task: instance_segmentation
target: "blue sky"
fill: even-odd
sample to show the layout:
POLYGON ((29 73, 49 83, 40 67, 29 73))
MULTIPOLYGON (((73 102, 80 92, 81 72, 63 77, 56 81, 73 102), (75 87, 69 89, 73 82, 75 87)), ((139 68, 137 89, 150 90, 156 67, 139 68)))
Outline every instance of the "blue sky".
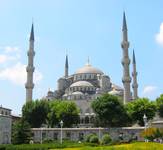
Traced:
MULTIPOLYGON (((121 59, 122 59, 121 38, 122 17, 124 9, 126 13, 130 44, 129 53, 131 59, 133 47, 135 50, 138 74, 139 92, 139 97, 147 97, 153 100, 160 95, 163 91, 162 79, 163 75, 163 14, 162 10, 163 2, 162 0, 153 1, 143 0, 137 0, 133 1, 127 0, 48 0, 44 1, 36 0, 0 0, 0 20, 1 18, 0 28, 0 102, 4 107, 11 108, 14 114, 18 114, 21 113, 21 108, 25 101, 25 92, 24 83, 26 80, 26 76, 25 67, 27 63, 27 53, 29 42, 29 35, 33 17, 35 32, 35 69, 36 67, 35 78, 34 99, 40 98, 46 95, 49 88, 53 90, 57 88, 57 79, 64 74, 65 56, 68 52, 70 72, 72 74, 86 63, 88 55, 92 65, 101 69, 104 73, 108 74, 113 82, 122 86, 122 70, 121 59)), ((132 67, 130 67, 130 71, 132 71, 132 67)))

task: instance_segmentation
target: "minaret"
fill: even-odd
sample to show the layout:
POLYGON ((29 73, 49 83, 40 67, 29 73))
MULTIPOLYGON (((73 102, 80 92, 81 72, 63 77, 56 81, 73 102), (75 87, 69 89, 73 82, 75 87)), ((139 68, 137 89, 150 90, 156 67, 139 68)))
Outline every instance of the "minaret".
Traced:
POLYGON ((68 62, 68 55, 66 55, 65 68, 65 78, 69 77, 68 76, 68 71, 69 67, 68 62))
POLYGON ((26 67, 27 75, 27 81, 25 85, 26 91, 26 102, 31 101, 32 101, 33 90, 34 86, 33 79, 33 74, 35 69, 33 65, 34 61, 35 52, 34 51, 34 27, 32 23, 32 25, 31 32, 29 42, 29 49, 27 53, 28 59, 28 66, 26 67))
POLYGON ((138 98, 138 89, 137 76, 136 66, 136 62, 134 50, 133 51, 133 63, 132 61, 133 65, 133 73, 132 71, 133 82, 132 86, 133 90, 133 98, 134 100, 138 98))
POLYGON ((130 64, 130 60, 128 54, 128 50, 129 46, 128 37, 127 25, 126 20, 125 13, 124 11, 123 17, 123 21, 122 34, 123 32, 122 37, 122 41, 121 46, 123 50, 123 56, 122 60, 123 70, 123 75, 122 80, 124 88, 124 104, 125 104, 131 100, 131 96, 130 87, 131 79, 129 71, 130 72, 129 66, 130 64))

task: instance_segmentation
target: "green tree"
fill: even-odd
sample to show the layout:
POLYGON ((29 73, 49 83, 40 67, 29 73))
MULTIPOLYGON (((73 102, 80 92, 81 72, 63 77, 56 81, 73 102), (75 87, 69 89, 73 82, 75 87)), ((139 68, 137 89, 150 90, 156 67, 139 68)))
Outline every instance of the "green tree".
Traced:
POLYGON ((156 107, 155 103, 146 98, 141 98, 134 101, 130 102, 126 105, 127 112, 130 117, 131 118, 132 118, 133 123, 137 123, 142 126, 143 124, 144 126, 143 115, 146 114, 148 120, 153 119, 153 118, 155 115, 156 111, 156 107))
POLYGON ((35 127, 36 128, 40 127, 42 124, 46 124, 47 120, 47 115, 49 111, 49 106, 48 101, 44 100, 35 100, 37 101, 32 101, 28 102, 23 106, 22 111, 22 116, 24 120, 28 122, 31 126, 33 128, 35 127))
POLYGON ((77 124, 79 120, 79 111, 75 103, 73 102, 68 101, 54 100, 56 101, 52 101, 50 105, 50 111, 48 115, 49 122, 51 127, 54 127, 55 125, 59 125, 59 121, 62 120, 63 120, 63 126, 66 127, 72 127, 73 124, 77 124))
POLYGON ((18 121, 13 124, 12 131, 12 143, 15 144, 22 144, 29 143, 31 136, 31 132, 29 123, 23 120, 19 120, 21 121, 18 121))
POLYGON ((109 126, 114 127, 121 126, 125 126, 129 123, 129 119, 130 120, 122 103, 121 103, 119 98, 115 96, 107 94, 105 94, 95 99, 92 103, 92 107, 95 113, 96 113, 96 117, 100 120, 98 122, 100 126, 109 126))
POLYGON ((57 108, 56 110, 57 105, 59 105, 60 100, 55 100, 50 102, 49 103, 50 112, 49 110, 48 114, 48 124, 50 127, 54 127, 58 126, 60 120, 59 119, 58 117, 57 119, 56 112, 57 108))
POLYGON ((159 96, 156 100, 157 110, 160 117, 163 117, 163 94, 161 94, 160 97, 159 96))

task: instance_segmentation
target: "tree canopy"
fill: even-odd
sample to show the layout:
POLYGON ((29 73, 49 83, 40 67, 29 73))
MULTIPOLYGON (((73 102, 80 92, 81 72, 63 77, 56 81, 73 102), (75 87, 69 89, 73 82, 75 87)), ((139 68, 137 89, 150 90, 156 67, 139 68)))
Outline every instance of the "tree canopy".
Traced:
POLYGON ((127 112, 130 117, 131 118, 132 118, 133 123, 137 123, 142 126, 143 125, 144 125, 143 117, 145 113, 146 115, 148 120, 153 119, 153 118, 155 115, 156 111, 156 107, 155 103, 146 98, 140 98, 136 100, 128 103, 126 106, 127 112))
POLYGON ((31 132, 29 123, 23 120, 20 120, 18 121, 13 124, 12 131, 12 143, 15 144, 22 144, 29 143, 31 136, 31 132))
POLYGON ((64 122, 63 126, 66 127, 72 127, 73 124, 77 124, 79 120, 79 111, 75 103, 74 102, 59 100, 54 100, 50 101, 44 100, 35 100, 37 101, 32 101, 28 102, 23 106, 22 111, 22 118, 29 123, 32 128, 38 128, 45 124, 48 126, 53 127, 58 127, 61 120, 64 122))
POLYGON ((79 120, 79 111, 75 103, 73 102, 68 101, 54 100, 56 101, 51 101, 50 104, 50 111, 48 115, 49 124, 51 127, 55 127, 53 126, 59 125, 59 123, 62 119, 63 123, 63 126, 66 127, 72 127, 73 124, 77 124, 79 120))
POLYGON ((162 117, 163 117, 163 94, 161 94, 160 97, 157 98, 156 101, 157 108, 159 116, 162 117))
POLYGON ((28 102, 23 106, 22 111, 22 116, 24 120, 28 122, 31 126, 32 128, 36 128, 41 127, 42 124, 46 124, 48 112, 49 112, 49 106, 48 101, 42 100, 35 100, 37 101, 32 101, 28 102))
POLYGON ((129 123, 129 119, 130 120, 122 103, 121 103, 119 98, 115 96, 107 94, 105 94, 95 99, 92 103, 92 107, 96 115, 96 116, 99 120, 99 125, 102 126, 109 126, 114 127, 125 126, 129 123))

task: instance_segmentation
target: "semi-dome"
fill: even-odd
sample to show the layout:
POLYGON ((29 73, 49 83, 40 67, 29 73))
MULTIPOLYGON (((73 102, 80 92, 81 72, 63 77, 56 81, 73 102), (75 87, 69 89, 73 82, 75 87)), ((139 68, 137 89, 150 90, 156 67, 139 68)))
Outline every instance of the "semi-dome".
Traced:
POLYGON ((91 65, 90 64, 86 64, 85 66, 79 69, 74 73, 77 74, 85 74, 89 73, 98 74, 103 74, 103 72, 99 69, 95 68, 91 65))
POLYGON ((78 91, 74 92, 73 91, 72 95, 84 95, 82 92, 78 91))
POLYGON ((93 86, 90 82, 84 81, 79 81, 74 83, 69 87, 93 87, 93 86))

